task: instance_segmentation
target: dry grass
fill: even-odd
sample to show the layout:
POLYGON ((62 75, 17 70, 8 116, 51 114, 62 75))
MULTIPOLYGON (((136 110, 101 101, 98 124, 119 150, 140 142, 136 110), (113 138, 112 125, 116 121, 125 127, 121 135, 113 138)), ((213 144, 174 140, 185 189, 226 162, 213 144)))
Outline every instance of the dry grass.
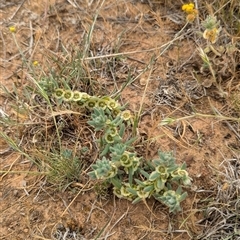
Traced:
POLYGON ((233 159, 226 159, 221 163, 222 171, 216 171, 217 177, 213 180, 216 182, 214 195, 212 196, 213 200, 206 206, 205 213, 205 218, 199 223, 204 225, 204 232, 196 239, 239 239, 240 235, 240 195, 240 159, 237 157, 233 159))

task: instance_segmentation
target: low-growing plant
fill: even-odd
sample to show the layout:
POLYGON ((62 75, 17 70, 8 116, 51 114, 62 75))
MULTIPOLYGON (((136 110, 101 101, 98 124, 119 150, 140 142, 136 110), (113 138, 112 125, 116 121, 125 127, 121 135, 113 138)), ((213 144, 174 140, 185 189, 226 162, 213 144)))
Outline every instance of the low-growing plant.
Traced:
POLYGON ((47 172, 47 177, 49 182, 54 185, 58 186, 58 189, 63 190, 70 186, 73 182, 79 181, 81 173, 82 173, 83 164, 82 160, 78 157, 73 155, 72 151, 68 149, 63 149, 63 150, 60 156, 59 153, 47 153, 45 154, 49 156, 48 157, 49 160, 46 167, 48 171, 47 172))
POLYGON ((126 138, 126 127, 132 124, 133 117, 130 111, 121 106, 118 101, 108 96, 99 97, 95 96, 91 96, 83 92, 60 89, 56 89, 54 95, 60 102, 63 101, 71 102, 73 107, 79 108, 83 110, 91 111, 91 119, 87 122, 99 133, 97 141, 100 149, 99 158, 91 167, 92 171, 88 172, 89 177, 93 180, 100 180, 105 184, 111 184, 113 187, 113 192, 117 197, 127 199, 135 203, 148 198, 152 197, 168 206, 170 212, 176 212, 181 210, 180 203, 186 198, 187 193, 182 191, 181 184, 186 186, 191 184, 191 179, 188 174, 185 164, 177 165, 171 152, 163 152, 159 151, 158 158, 151 161, 147 161, 137 155, 133 144, 136 138, 126 138))
POLYGON ((232 21, 233 25, 230 29, 235 33, 230 34, 226 34, 226 30, 224 30, 224 26, 227 22, 226 20, 229 14, 226 9, 229 8, 230 7, 232 14, 232 18, 235 18, 234 10, 236 7, 235 3, 230 1, 226 2, 226 1, 221 5, 225 6, 214 12, 213 10, 213 6, 209 6, 209 15, 203 17, 201 23, 198 17, 200 13, 194 3, 188 3, 182 5, 182 9, 186 15, 186 19, 187 23, 193 23, 196 18, 198 27, 197 25, 198 30, 194 32, 196 32, 197 36, 202 36, 201 43, 198 48, 198 54, 201 58, 203 64, 200 69, 200 73, 205 75, 207 74, 208 78, 203 81, 199 75, 195 73, 195 77, 199 84, 207 88, 211 87, 213 85, 217 88, 220 96, 223 97, 227 97, 228 93, 224 89, 223 81, 229 80, 232 81, 232 77, 237 70, 237 63, 239 59, 238 55, 238 43, 234 39, 239 33, 239 23, 234 24, 237 21, 232 21), (221 14, 217 13, 220 11, 224 11, 221 14), (224 7, 226 7, 225 11, 224 7))

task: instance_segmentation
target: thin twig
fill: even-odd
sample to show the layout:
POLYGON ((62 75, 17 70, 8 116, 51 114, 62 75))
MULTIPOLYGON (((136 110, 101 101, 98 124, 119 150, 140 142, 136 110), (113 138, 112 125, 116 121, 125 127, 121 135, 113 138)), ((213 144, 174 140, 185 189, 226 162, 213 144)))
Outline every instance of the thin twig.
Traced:
POLYGON ((103 239, 106 240, 108 236, 113 235, 109 233, 111 232, 111 231, 124 217, 128 214, 129 208, 129 206, 127 210, 115 223, 114 223, 106 235, 107 236, 103 239))
POLYGON ((18 12, 25 2, 27 0, 23 0, 22 2, 16 10, 9 19, 10 22, 18 12))
MULTIPOLYGON (((166 48, 175 41, 183 37, 182 35, 180 36, 175 38, 171 41, 164 44, 158 47, 154 48, 152 48, 144 50, 139 50, 126 52, 118 53, 103 55, 99 56, 89 57, 82 58, 82 60, 91 60, 105 58, 114 57, 116 56, 129 55, 137 53, 151 52, 166 47, 166 48)), ((165 52, 165 48, 163 51, 165 52)))

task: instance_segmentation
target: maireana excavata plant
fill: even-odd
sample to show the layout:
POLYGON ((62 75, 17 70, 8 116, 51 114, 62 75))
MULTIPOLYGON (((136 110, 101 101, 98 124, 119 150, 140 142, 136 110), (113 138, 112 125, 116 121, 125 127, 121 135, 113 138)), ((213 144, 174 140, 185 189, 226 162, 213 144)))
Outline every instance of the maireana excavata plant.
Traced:
POLYGON ((130 110, 126 110, 115 100, 107 96, 101 97, 91 96, 83 92, 60 89, 56 89, 54 96, 61 101, 71 102, 78 108, 91 110, 91 118, 88 122, 95 130, 101 132, 98 142, 100 150, 99 158, 92 166, 92 171, 87 172, 91 179, 98 179, 113 185, 113 192, 117 197, 127 199, 135 203, 148 198, 153 197, 169 207, 170 212, 181 211, 180 202, 186 198, 187 193, 182 193, 181 185, 191 185, 191 179, 188 175, 185 163, 180 166, 176 164, 173 154, 159 151, 157 159, 150 161, 143 160, 141 157, 138 157, 132 144, 137 138, 126 139, 125 129, 126 125, 131 125, 132 117, 130 110))

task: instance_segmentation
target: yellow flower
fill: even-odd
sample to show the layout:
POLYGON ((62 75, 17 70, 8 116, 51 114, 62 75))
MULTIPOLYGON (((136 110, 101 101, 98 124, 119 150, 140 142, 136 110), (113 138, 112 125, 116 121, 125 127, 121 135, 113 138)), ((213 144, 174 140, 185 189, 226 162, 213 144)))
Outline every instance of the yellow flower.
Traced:
POLYGON ((125 120, 129 120, 132 116, 130 111, 128 110, 126 110, 122 112, 120 116, 122 117, 120 118, 123 118, 125 120))
POLYGON ((58 88, 58 89, 55 90, 54 95, 57 99, 61 99, 63 96, 65 92, 63 89, 58 88))
POLYGON ((133 162, 133 160, 132 162, 133 158, 130 158, 129 154, 126 150, 122 155, 120 159, 121 165, 128 168, 132 166, 133 162))
POLYGON ((139 189, 137 192, 138 197, 142 199, 146 199, 148 196, 149 198, 150 192, 145 192, 144 189, 140 188, 139 189))
POLYGON ((182 10, 186 12, 187 14, 191 14, 193 12, 194 8, 195 7, 193 3, 188 3, 190 4, 186 4, 182 5, 182 10))
POLYGON ((82 93, 78 91, 74 91, 73 94, 73 101, 76 102, 80 101, 82 97, 82 93))
POLYGON ((108 132, 110 135, 114 137, 115 136, 118 134, 117 128, 115 127, 109 127, 108 132))
POLYGON ((113 188, 113 193, 119 198, 123 198, 123 195, 121 193, 121 189, 120 189, 116 187, 113 188))
POLYGON ((74 95, 72 91, 70 90, 66 90, 63 95, 63 99, 66 101, 71 101, 72 100, 74 95))
POLYGON ((110 144, 110 143, 114 143, 114 136, 110 135, 111 134, 106 134, 105 137, 105 141, 110 144))
POLYGON ((130 193, 126 190, 126 186, 122 186, 120 190, 121 194, 121 196, 126 197, 131 197, 131 193, 130 193))
POLYGON ((86 94, 88 93, 82 92, 81 91, 82 96, 82 100, 84 101, 88 101, 86 100, 90 99, 90 95, 86 94))
POLYGON ((108 108, 111 110, 118 108, 120 106, 118 102, 113 99, 110 98, 107 103, 108 108))
POLYGON ((33 66, 37 66, 39 64, 38 61, 34 60, 36 61, 33 61, 33 66))
POLYGON ((97 103, 97 106, 103 109, 106 109, 107 105, 107 101, 103 99, 99 99, 97 103))
POLYGON ((15 33, 16 32, 16 28, 14 26, 10 26, 9 28, 10 32, 15 33))
POLYGON ((187 17, 186 18, 187 22, 193 22, 195 19, 198 13, 198 10, 193 7, 195 7, 193 3, 188 3, 190 4, 186 4, 182 5, 182 10, 187 13, 187 17))
POLYGON ((86 101, 85 106, 90 109, 91 109, 97 106, 97 103, 99 99, 99 98, 94 96, 90 98, 86 101))
POLYGON ((116 109, 112 109, 112 113, 114 117, 115 115, 115 117, 119 115, 120 115, 121 111, 119 108, 114 108, 116 109))

